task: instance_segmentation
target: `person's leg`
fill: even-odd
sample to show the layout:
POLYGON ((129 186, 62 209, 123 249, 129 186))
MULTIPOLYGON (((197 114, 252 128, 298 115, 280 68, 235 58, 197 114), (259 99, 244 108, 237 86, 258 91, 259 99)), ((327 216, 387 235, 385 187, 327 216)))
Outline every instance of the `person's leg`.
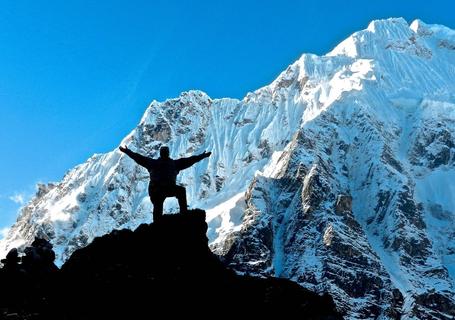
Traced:
POLYGON ((165 198, 161 193, 156 190, 149 188, 149 196, 151 201, 153 205, 153 222, 155 222, 159 220, 162 216, 163 212, 163 205, 165 198))
POLYGON ((182 186, 176 185, 175 188, 175 197, 177 198, 179 205, 180 209, 180 213, 185 214, 187 213, 187 208, 186 189, 182 186))
POLYGON ((153 208, 153 222, 155 222, 159 221, 163 214, 163 208, 164 198, 159 198, 161 199, 156 199, 152 200, 153 208))

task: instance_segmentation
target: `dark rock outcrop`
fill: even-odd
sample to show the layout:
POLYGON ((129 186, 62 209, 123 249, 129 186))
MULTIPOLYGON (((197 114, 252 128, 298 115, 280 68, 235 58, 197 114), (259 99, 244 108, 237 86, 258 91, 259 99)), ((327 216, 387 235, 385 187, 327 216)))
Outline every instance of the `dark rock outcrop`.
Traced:
POLYGON ((340 319, 330 295, 319 296, 288 280, 275 278, 256 278, 248 276, 240 276, 225 267, 209 249, 206 233, 205 211, 193 210, 187 215, 165 215, 160 222, 149 225, 143 224, 134 231, 118 230, 96 239, 88 246, 75 252, 60 270, 55 267, 52 246, 45 240, 37 239, 32 246, 26 249, 26 255, 20 264, 17 251, 12 251, 3 262, 4 266, 0 271, 2 286, 0 300, 0 318, 17 319, 140 319, 158 316, 202 316, 209 314, 266 316, 275 313, 282 315, 297 314, 307 319, 340 319))

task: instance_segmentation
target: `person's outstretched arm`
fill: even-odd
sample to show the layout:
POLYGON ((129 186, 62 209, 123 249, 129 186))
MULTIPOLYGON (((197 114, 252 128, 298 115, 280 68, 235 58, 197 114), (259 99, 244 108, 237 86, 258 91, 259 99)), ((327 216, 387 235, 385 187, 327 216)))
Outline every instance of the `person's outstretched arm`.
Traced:
POLYGON ((129 149, 128 148, 127 146, 123 147, 121 146, 119 147, 120 151, 121 151, 126 154, 131 158, 137 163, 142 166, 147 168, 150 161, 149 162, 149 158, 142 155, 134 152, 129 149))
POLYGON ((211 152, 204 152, 204 153, 186 158, 183 158, 176 160, 177 164, 177 169, 179 170, 183 170, 189 167, 205 158, 210 156, 211 154, 211 152))

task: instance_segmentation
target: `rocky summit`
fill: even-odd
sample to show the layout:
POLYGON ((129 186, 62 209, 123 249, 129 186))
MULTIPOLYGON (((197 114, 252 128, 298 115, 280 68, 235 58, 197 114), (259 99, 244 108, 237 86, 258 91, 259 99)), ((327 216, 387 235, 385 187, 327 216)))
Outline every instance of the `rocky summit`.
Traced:
POLYGON ((5 267, 0 270, 1 289, 0 294, 0 318, 11 319, 131 319, 160 318, 177 316, 204 317, 208 314, 266 316, 271 314, 284 315, 298 314, 306 319, 341 319, 330 296, 319 296, 286 279, 240 276, 225 267, 209 249, 206 233, 205 211, 195 209, 184 215, 165 215, 163 219, 150 225, 143 224, 134 231, 126 229, 116 231, 96 239, 88 246, 73 253, 60 270, 53 263, 55 256, 48 241, 38 238, 26 250, 26 255, 20 259, 14 249, 3 262, 5 267))
MULTIPOLYGON (((162 102, 153 101, 136 128, 119 143, 145 155, 156 157, 160 146, 169 144, 172 158, 212 151, 212 157, 180 174, 180 183, 187 187, 189 204, 207 210, 208 236, 211 248, 239 273, 286 278, 316 292, 330 293, 339 309, 350 319, 451 319, 455 314, 455 121, 455 31, 440 25, 427 24, 419 20, 409 23, 401 18, 372 21, 365 29, 351 35, 324 56, 304 54, 287 68, 270 84, 246 95, 243 99, 213 99, 201 91, 184 92, 179 97, 162 102)), ((55 248, 58 266, 69 259, 74 251, 89 244, 97 237, 121 228, 136 229, 140 224, 151 220, 151 206, 147 193, 148 173, 116 150, 105 154, 97 154, 68 172, 61 181, 39 186, 36 196, 24 207, 17 221, 0 244, 4 256, 13 248, 30 245, 36 236, 49 240, 55 248)), ((175 211, 176 203, 168 200, 165 204, 169 212, 175 211)))

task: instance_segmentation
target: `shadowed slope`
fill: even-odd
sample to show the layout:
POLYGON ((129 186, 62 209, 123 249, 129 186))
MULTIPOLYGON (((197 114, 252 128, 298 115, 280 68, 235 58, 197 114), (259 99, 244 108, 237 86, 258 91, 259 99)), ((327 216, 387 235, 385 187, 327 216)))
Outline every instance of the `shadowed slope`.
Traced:
POLYGON ((41 286, 36 286, 34 299, 47 302, 33 304, 32 310, 19 310, 29 305, 16 306, 19 311, 31 318, 40 317, 66 319, 99 319, 118 318, 139 319, 157 316, 190 315, 202 316, 211 313, 227 315, 265 315, 276 312, 282 315, 296 312, 307 319, 339 319, 332 300, 329 296, 320 297, 287 280, 272 278, 263 279, 246 276, 240 276, 225 267, 209 249, 206 234, 205 212, 201 210, 193 210, 187 215, 165 215, 160 222, 149 225, 143 224, 134 231, 120 230, 96 239, 88 246, 75 252, 61 269, 53 272, 52 281, 46 280, 47 290, 40 291, 41 286))

